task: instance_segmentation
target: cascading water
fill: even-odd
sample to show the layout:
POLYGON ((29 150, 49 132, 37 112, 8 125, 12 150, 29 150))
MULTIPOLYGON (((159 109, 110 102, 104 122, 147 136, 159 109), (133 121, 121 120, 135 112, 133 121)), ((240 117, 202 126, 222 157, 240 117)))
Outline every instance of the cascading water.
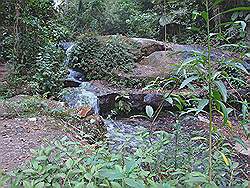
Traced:
POLYGON ((99 114, 100 111, 99 106, 99 100, 97 96, 92 92, 86 90, 86 83, 84 82, 78 87, 72 88, 69 90, 65 92, 63 97, 69 106, 69 107, 77 109, 79 108, 86 107, 91 107, 92 111, 93 109, 94 114, 99 114))
MULTIPOLYGON (((68 70, 68 74, 65 80, 65 85, 68 87, 77 87, 83 82, 85 78, 83 74, 80 70, 74 69, 69 68, 68 70)), ((71 62, 70 61, 70 55, 76 46, 76 44, 72 42, 64 42, 59 44, 59 48, 60 46, 65 52, 66 57, 64 63, 67 66, 69 66, 71 62)))
MULTIPOLYGON (((68 69, 68 74, 65 80, 65 85, 70 88, 67 88, 63 94, 63 98, 71 108, 80 109, 78 108, 90 107, 92 110, 94 114, 99 114, 100 109, 99 108, 99 100, 97 96, 92 92, 87 90, 90 84, 91 83, 85 82, 84 81, 84 76, 80 71, 73 69, 68 69)), ((66 57, 64 64, 68 66, 71 62, 70 61, 70 55, 74 49, 76 45, 75 43, 69 42, 65 42, 58 45, 65 50, 66 57)))

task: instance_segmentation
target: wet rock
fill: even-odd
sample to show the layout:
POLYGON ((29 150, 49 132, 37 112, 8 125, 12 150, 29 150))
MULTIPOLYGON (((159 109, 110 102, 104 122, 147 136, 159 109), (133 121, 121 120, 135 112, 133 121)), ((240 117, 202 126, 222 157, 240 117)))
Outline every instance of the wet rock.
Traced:
POLYGON ((65 82, 65 87, 79 87, 82 82, 83 82, 85 78, 83 74, 80 72, 76 70, 70 69, 69 68, 69 72, 67 78, 66 77, 64 84, 65 82))
POLYGON ((98 98, 93 92, 85 90, 81 85, 80 87, 74 88, 68 88, 63 91, 63 99, 67 104, 70 108, 79 109, 83 108, 84 107, 90 107, 94 114, 98 114, 99 112, 99 102, 98 98))
POLYGON ((92 116, 87 116, 87 117, 73 124, 76 125, 78 129, 77 131, 81 130, 78 134, 82 136, 82 139, 86 139, 89 143, 94 143, 98 141, 100 141, 106 138, 107 129, 105 125, 104 126, 104 121, 102 117, 98 115, 90 115, 92 116))

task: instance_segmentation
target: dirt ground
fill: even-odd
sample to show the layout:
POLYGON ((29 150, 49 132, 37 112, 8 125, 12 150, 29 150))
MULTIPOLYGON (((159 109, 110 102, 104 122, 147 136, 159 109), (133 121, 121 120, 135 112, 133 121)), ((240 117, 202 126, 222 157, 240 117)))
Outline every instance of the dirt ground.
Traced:
POLYGON ((21 166, 32 157, 32 153, 31 153, 30 149, 35 149, 47 144, 49 144, 52 140, 60 138, 68 134, 61 130, 61 121, 49 117, 45 117, 41 117, 27 118, 19 118, 7 119, 1 118, 0 121, 0 169, 6 172, 11 171, 21 166))

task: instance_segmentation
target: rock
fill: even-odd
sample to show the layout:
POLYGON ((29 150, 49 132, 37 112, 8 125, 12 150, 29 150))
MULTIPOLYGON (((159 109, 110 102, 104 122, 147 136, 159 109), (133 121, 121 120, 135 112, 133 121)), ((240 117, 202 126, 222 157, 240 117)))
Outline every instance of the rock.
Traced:
POLYGON ((105 125, 107 128, 107 138, 109 142, 109 146, 111 150, 115 151, 119 151, 124 145, 125 144, 126 149, 131 152, 131 151, 135 150, 138 146, 143 144, 144 141, 141 140, 137 138, 138 134, 143 131, 146 132, 146 129, 139 123, 135 123, 125 119, 123 120, 116 120, 118 121, 110 120, 105 120, 105 125))
POLYGON ((92 116, 88 116, 80 121, 81 122, 77 122, 76 125, 81 130, 82 138, 87 139, 89 143, 94 143, 103 139, 106 138, 107 129, 105 125, 104 126, 104 121, 102 117, 98 115, 90 115, 92 116))
MULTIPOLYGON (((134 54, 140 54, 136 56, 136 63, 132 71, 128 73, 121 71, 113 72, 119 77, 126 80, 130 79, 139 80, 151 80, 157 77, 164 78, 169 76, 173 70, 173 65, 195 58, 193 54, 200 55, 206 52, 208 48, 196 45, 181 45, 170 43, 164 43, 164 42, 151 39, 141 38, 128 38, 124 36, 120 37, 125 41, 139 44, 139 51, 137 47, 134 50, 134 54)), ((238 54, 231 53, 221 50, 216 49, 212 49, 211 56, 212 61, 227 59, 232 58, 239 58, 238 54)), ((78 70, 70 70, 70 73, 66 81, 70 86, 79 86, 83 79, 83 74, 78 70)), ((66 54, 68 57, 76 45, 73 42, 70 47, 68 44, 66 54)), ((112 37, 117 37, 113 35, 99 37, 103 40, 107 40, 112 37)), ((69 59, 67 57, 65 64, 70 64, 69 59)))
POLYGON ((159 93, 149 93, 150 94, 146 94, 144 97, 144 103, 147 105, 149 105, 155 108, 159 107, 160 104, 163 104, 163 107, 166 109, 173 109, 173 106, 169 103, 166 101, 165 100, 164 95, 159 93))
POLYGON ((154 52, 158 51, 162 51, 165 50, 165 46, 164 42, 158 41, 152 39, 140 38, 131 38, 131 40, 139 44, 140 46, 141 51, 144 56, 147 56, 153 53, 154 52))
POLYGON ((68 87, 79 87, 80 85, 84 80, 84 78, 85 80, 84 75, 80 72, 76 70, 71 69, 67 70, 69 71, 68 75, 64 82, 65 86, 68 87))
POLYGON ((88 106, 80 108, 79 113, 78 111, 79 116, 84 117, 89 116, 87 115, 91 115, 91 111, 92 107, 88 106))
POLYGON ((140 79, 145 78, 149 79, 150 78, 155 79, 153 78, 159 77, 163 78, 168 77, 171 73, 174 67, 174 66, 177 62, 181 62, 183 58, 180 54, 176 54, 171 51, 155 51, 157 52, 153 52, 150 56, 145 57, 138 62, 135 67, 132 71, 131 73, 119 73, 118 76, 128 78, 140 79))
POLYGON ((70 108, 78 109, 80 110, 85 107, 87 108, 90 107, 92 112, 95 114, 98 114, 99 112, 99 103, 98 98, 93 92, 85 90, 84 86, 80 85, 82 86, 75 88, 66 88, 63 92, 63 98, 70 108))
MULTIPOLYGON (((86 112, 91 105, 91 114, 94 113, 93 108, 99 108, 98 111, 102 114, 108 113, 115 108, 116 100, 117 96, 123 96, 124 94, 129 97, 126 100, 131 106, 132 111, 144 111, 146 106, 149 105, 157 108, 164 99, 164 94, 156 92, 132 89, 128 88, 120 88, 112 87, 106 83, 102 83, 95 81, 89 83, 83 82, 80 87, 76 88, 66 88, 63 99, 66 101, 71 108, 75 108, 79 110, 83 109, 81 113, 85 116, 86 112)), ((164 109, 173 110, 175 109, 171 104, 165 101, 163 104, 164 109)))

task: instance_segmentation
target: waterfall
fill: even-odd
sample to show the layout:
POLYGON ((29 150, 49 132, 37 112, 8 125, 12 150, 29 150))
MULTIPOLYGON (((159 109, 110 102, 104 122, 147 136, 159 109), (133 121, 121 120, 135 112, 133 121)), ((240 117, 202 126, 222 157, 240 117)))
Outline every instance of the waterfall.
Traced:
POLYGON ((99 100, 97 96, 92 92, 87 90, 87 88, 86 86, 90 84, 88 82, 84 82, 78 87, 72 88, 68 88, 66 92, 64 93, 63 98, 67 103, 69 106, 69 107, 77 109, 85 107, 91 107, 91 108, 94 113, 95 114, 99 114, 100 110, 99 104, 99 100))

